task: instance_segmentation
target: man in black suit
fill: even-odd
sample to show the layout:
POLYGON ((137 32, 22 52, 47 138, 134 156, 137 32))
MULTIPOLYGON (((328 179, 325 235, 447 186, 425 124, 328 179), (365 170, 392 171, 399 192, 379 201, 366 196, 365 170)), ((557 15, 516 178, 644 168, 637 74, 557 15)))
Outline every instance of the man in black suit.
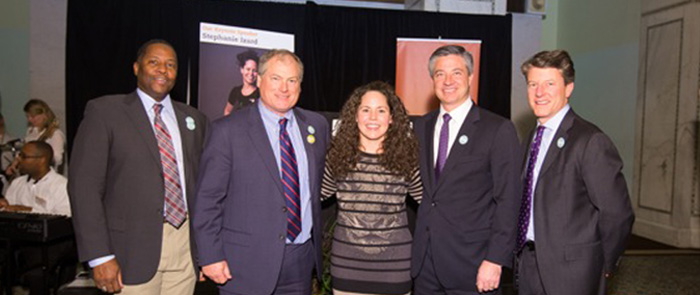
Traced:
POLYGON ((605 294, 605 281, 615 269, 630 232, 634 219, 625 181, 621 171, 623 164, 613 143, 599 128, 583 119, 573 112, 568 103, 574 87, 575 72, 573 63, 566 50, 541 51, 525 62, 521 68, 527 81, 528 101, 538 121, 536 130, 525 140, 527 152, 523 165, 523 181, 522 208, 519 220, 518 244, 516 248, 518 264, 517 271, 520 294, 605 294))
POLYGON ((188 212, 194 202, 194 187, 207 124, 205 116, 191 107, 171 99, 169 93, 174 85, 178 66, 176 54, 172 46, 163 40, 151 40, 140 48, 133 66, 139 87, 130 94, 105 96, 88 102, 83 120, 76 135, 70 166, 69 189, 73 218, 80 260, 88 261, 93 270, 96 286, 109 293, 134 294, 193 294, 196 277, 196 262, 193 263, 194 244, 190 237, 188 212))
POLYGON ((430 58, 429 68, 436 94, 440 102, 440 109, 432 112, 416 121, 414 125, 420 144, 420 167, 424 188, 424 198, 418 212, 413 248, 412 267, 416 294, 470 294, 498 292, 502 267, 510 265, 515 240, 518 206, 520 148, 514 126, 511 122, 475 105, 469 97, 469 90, 473 75, 473 58, 462 46, 448 45, 437 49, 430 58))

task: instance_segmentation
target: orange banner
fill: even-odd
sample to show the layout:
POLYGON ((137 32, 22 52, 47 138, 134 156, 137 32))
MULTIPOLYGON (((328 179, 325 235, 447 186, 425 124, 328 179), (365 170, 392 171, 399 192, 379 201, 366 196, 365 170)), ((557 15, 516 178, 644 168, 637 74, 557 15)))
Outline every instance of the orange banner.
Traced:
POLYGON ((428 69, 429 59, 432 53, 438 48, 445 45, 459 45, 463 47, 472 54, 474 61, 474 76, 471 84, 470 93, 473 100, 478 103, 478 96, 480 54, 481 40, 475 40, 422 39, 410 39, 398 38, 397 44, 396 92, 403 102, 409 114, 414 116, 423 115, 435 109, 439 106, 439 102, 433 91, 433 86, 431 77, 428 69))

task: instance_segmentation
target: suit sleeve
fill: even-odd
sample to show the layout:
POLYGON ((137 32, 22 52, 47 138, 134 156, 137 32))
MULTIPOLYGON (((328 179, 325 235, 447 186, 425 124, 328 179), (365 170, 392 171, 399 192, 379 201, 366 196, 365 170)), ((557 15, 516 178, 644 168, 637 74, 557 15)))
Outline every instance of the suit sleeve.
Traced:
POLYGON ((93 102, 89 102, 86 107, 85 116, 79 128, 74 141, 69 173, 68 189, 72 214, 80 260, 85 261, 108 255, 113 253, 110 247, 110 237, 108 232, 103 201, 106 183, 106 179, 110 146, 110 133, 98 108, 93 102))
POLYGON ((583 179, 591 201, 599 212, 598 227, 601 237, 601 241, 604 254, 605 272, 609 273, 615 270, 619 258, 624 250, 627 239, 631 231, 634 218, 624 177, 621 171, 623 164, 616 149, 610 139, 604 133, 598 133, 593 135, 587 145, 581 162, 583 179))
POLYGON ((192 220, 199 258, 199 264, 203 266, 224 260, 225 258, 220 232, 223 225, 223 218, 224 202, 227 195, 232 164, 231 145, 226 126, 221 120, 209 126, 205 147, 201 158, 196 192, 195 205, 193 212, 192 220))
POLYGON ((518 171, 520 156, 520 145, 514 128, 511 122, 506 120, 497 131, 490 156, 491 172, 493 180, 493 200, 496 205, 491 227, 491 235, 485 260, 510 268, 512 261, 512 255, 515 245, 518 212, 520 200, 519 195, 521 188, 518 171))

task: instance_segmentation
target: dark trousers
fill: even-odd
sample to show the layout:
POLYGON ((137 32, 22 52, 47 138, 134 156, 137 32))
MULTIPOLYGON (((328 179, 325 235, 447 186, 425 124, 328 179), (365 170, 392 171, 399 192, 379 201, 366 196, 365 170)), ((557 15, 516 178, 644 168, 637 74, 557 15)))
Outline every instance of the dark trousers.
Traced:
POLYGON ((519 295, 546 295, 541 279, 538 265, 536 259, 536 252, 534 242, 528 242, 516 257, 516 282, 519 295))
MULTIPOLYGON (((311 282, 315 259, 313 242, 310 240, 303 244, 289 244, 285 246, 282 266, 278 280, 275 289, 271 295, 311 295, 311 282)), ((235 293, 231 293, 221 290, 219 294, 230 295, 236 295, 235 293)))
POLYGON ((434 262, 432 256, 432 249, 429 242, 428 244, 422 268, 414 281, 414 295, 474 295, 491 294, 501 294, 500 289, 492 292, 480 293, 476 291, 457 289, 448 289, 443 286, 435 270, 434 262))

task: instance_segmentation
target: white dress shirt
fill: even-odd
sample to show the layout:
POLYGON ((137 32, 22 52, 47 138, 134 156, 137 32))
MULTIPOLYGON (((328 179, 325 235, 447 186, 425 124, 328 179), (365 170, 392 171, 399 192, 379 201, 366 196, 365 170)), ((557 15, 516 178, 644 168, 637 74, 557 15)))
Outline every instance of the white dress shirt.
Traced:
POLYGON ((33 213, 51 214, 71 216, 71 212, 67 189, 67 179, 51 168, 49 172, 39 180, 32 179, 27 175, 20 176, 12 181, 6 193, 5 197, 10 205, 21 205, 31 207, 33 213))
POLYGON ((440 132, 444 122, 443 114, 449 113, 451 117, 449 124, 449 136, 447 152, 448 157, 454 142, 460 130, 462 125, 473 105, 472 97, 468 97, 466 101, 456 108, 449 112, 447 112, 441 104, 440 111, 436 123, 434 131, 433 146, 434 154, 433 152, 434 163, 436 163, 438 155, 440 138, 440 132))

